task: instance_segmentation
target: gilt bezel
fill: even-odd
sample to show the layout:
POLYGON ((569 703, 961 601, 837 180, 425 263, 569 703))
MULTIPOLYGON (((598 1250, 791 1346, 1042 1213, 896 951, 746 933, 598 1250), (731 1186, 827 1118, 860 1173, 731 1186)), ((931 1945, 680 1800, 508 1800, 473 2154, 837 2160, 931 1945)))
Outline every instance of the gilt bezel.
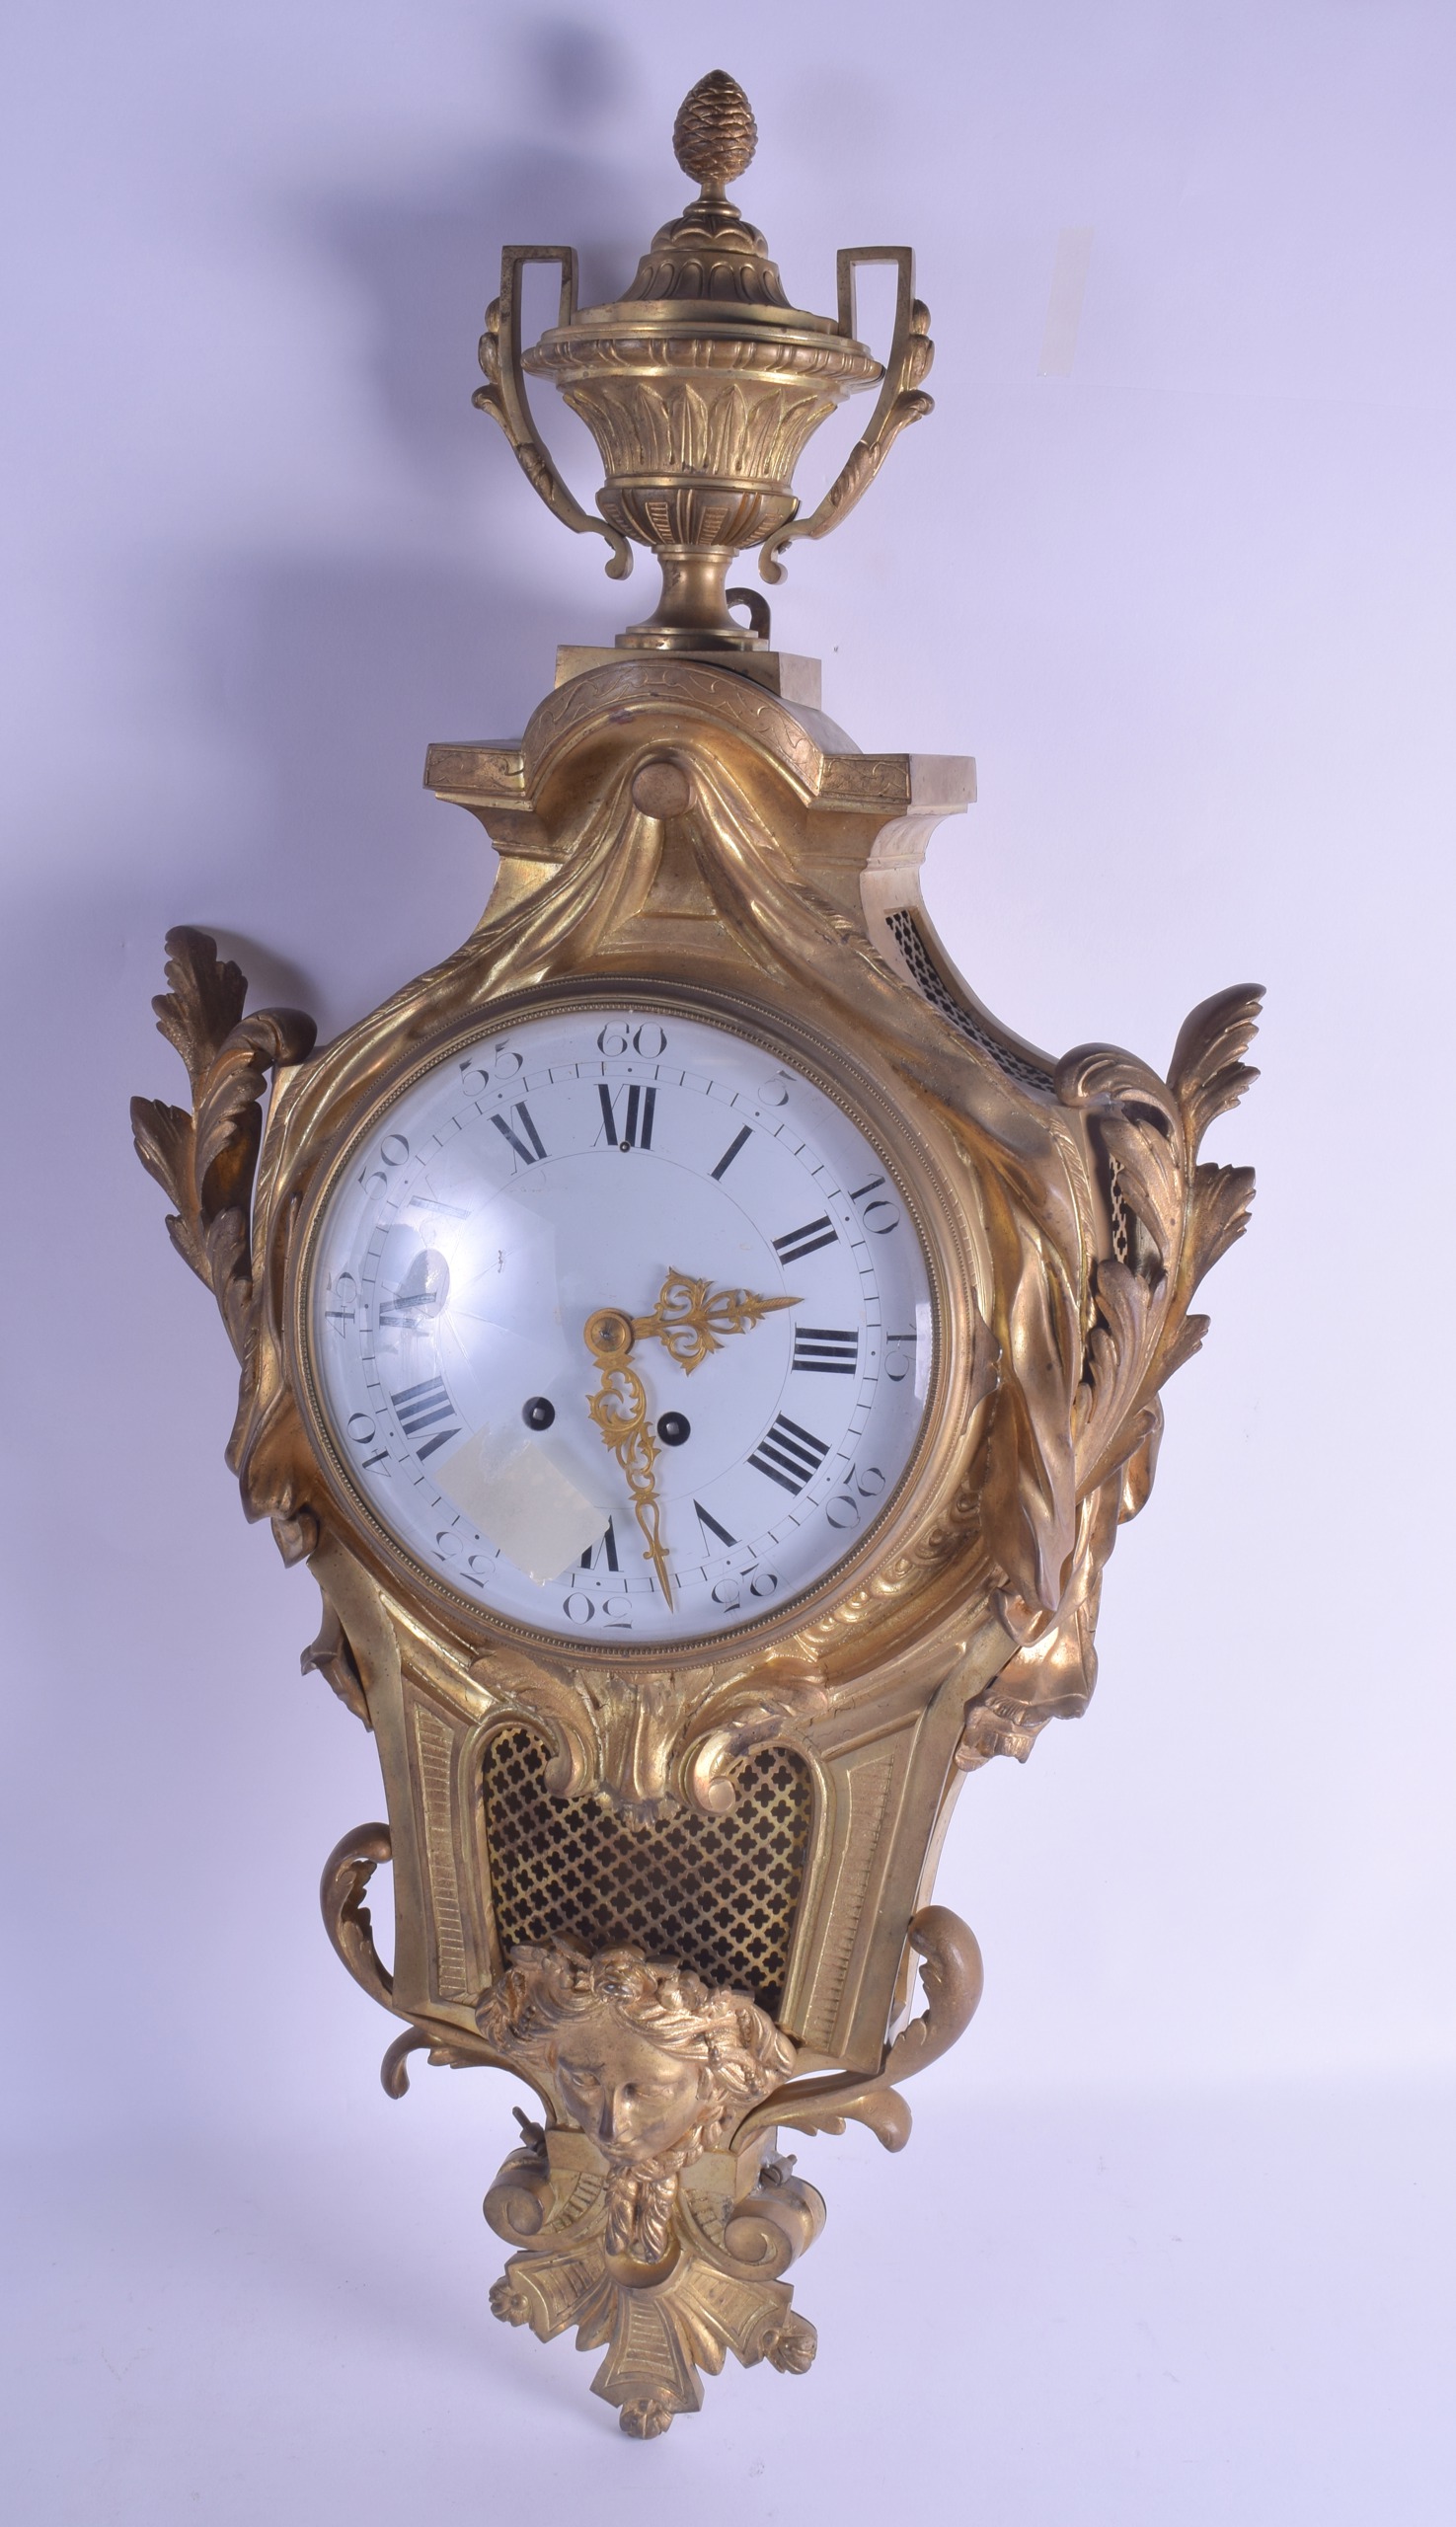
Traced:
POLYGON ((485 1646, 503 1641, 585 1664, 597 1662, 579 1638, 519 1622, 466 1595, 424 1563, 392 1530, 354 1481, 336 1437, 315 1367, 310 1326, 313 1271, 322 1226, 339 1181, 394 1104, 461 1048, 536 1016, 571 1011, 692 1017, 737 1036, 794 1068, 841 1109, 886 1168, 913 1226, 926 1266, 932 1314, 932 1364, 919 1426, 906 1464, 877 1517, 854 1546, 812 1584, 764 1615, 711 1631, 612 1646, 610 1664, 634 1668, 736 1654, 744 1644, 791 1636, 839 1600, 884 1553, 889 1532, 904 1523, 918 1478, 934 1450, 946 1406, 946 1253, 954 1244, 950 1213, 927 1151, 906 1148, 892 1095, 864 1064, 812 1029, 745 996, 641 977, 563 980, 486 1002, 391 1070, 327 1154, 305 1197, 297 1237, 292 1241, 284 1321, 290 1375, 317 1462, 345 1527, 394 1587, 422 1592, 466 1637, 485 1646))

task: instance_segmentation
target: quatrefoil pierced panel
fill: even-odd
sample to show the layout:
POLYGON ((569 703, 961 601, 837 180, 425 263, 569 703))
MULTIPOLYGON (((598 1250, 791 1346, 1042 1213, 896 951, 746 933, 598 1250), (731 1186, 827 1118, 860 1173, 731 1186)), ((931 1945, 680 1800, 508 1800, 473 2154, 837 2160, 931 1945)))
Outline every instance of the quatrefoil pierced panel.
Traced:
POLYGON ((812 1782, 804 1760, 786 1747, 767 1747, 744 1764, 734 1809, 719 1819, 679 1811, 658 1823, 642 1823, 586 1800, 567 1801, 548 1795, 544 1777, 550 1751, 533 1729, 511 1725, 493 1737, 484 1758, 484 1800, 494 1902, 501 1951, 570 1934, 593 1953, 620 1942, 633 1942, 655 1959, 680 1961, 713 1985, 728 1984, 776 2017, 782 2001, 812 1818, 812 1782))

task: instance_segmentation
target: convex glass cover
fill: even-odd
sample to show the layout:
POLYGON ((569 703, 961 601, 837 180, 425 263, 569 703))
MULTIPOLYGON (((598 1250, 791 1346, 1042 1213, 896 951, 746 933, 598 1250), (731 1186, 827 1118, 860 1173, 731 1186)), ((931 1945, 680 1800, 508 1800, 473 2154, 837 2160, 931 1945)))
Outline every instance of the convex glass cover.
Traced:
POLYGON ((760 1620, 818 1583, 865 1540, 907 1467, 923 1416, 933 1343, 929 1270, 910 1209, 881 1153, 834 1097, 752 1038, 679 1010, 562 1007, 453 1048, 374 1115, 340 1171, 312 1251, 306 1311, 317 1392, 346 1482, 411 1559, 499 1617, 550 1634, 633 1643, 687 1638, 760 1620))

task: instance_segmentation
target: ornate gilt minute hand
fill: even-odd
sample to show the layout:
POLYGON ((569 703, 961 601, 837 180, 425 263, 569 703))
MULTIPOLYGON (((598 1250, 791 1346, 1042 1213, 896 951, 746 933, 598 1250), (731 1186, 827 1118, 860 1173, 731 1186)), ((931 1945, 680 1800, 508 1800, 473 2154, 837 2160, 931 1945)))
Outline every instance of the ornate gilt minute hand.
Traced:
POLYGON ((767 1314, 799 1303, 794 1297, 766 1298, 740 1288, 712 1289, 710 1282, 672 1269, 665 1276, 652 1313, 635 1319, 614 1308, 597 1309, 586 1321, 583 1337, 602 1377, 596 1391, 587 1398, 589 1412, 607 1446, 614 1451, 627 1481, 636 1517, 669 1608, 673 1604, 655 1475, 658 1448, 651 1423, 647 1391, 627 1357, 638 1340, 657 1339, 673 1361, 690 1374, 728 1335, 749 1331, 767 1314))

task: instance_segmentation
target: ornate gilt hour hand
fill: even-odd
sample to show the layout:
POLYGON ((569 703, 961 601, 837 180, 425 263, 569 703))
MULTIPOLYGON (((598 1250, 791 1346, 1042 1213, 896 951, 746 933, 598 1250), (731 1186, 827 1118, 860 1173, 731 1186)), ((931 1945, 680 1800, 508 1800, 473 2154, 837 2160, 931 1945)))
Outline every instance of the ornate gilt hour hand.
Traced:
POLYGON ((657 1339, 677 1365, 689 1373, 722 1344, 723 1338, 750 1330, 767 1314, 799 1304, 797 1297, 766 1298, 740 1288, 712 1289, 709 1281, 670 1269, 664 1278, 652 1313, 630 1320, 635 1340, 657 1339))
POLYGON ((636 1333, 634 1321, 617 1310, 608 1308, 595 1311, 586 1321, 583 1338, 602 1375, 597 1390, 587 1398, 589 1412, 607 1446, 614 1451, 626 1479, 639 1527, 645 1538, 645 1559, 651 1560, 669 1610, 673 1605, 655 1478, 657 1447, 650 1422, 647 1393, 639 1374, 627 1363, 636 1333))

